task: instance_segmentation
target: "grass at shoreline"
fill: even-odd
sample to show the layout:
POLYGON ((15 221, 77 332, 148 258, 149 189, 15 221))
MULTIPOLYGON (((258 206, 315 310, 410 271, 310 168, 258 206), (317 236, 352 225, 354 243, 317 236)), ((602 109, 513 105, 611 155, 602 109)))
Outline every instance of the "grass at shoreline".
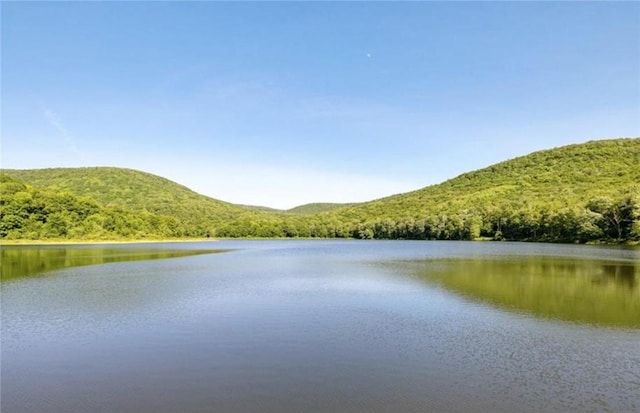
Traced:
MULTIPOLYGON (((246 237, 232 238, 222 237, 220 238, 192 238, 162 239, 104 240, 32 240, 18 239, 12 240, 0 239, 0 247, 5 246, 14 246, 63 245, 99 245, 156 244, 179 243, 204 242, 216 242, 230 240, 254 240, 252 241, 284 240, 356 240, 353 238, 319 238, 315 237, 283 238, 275 237, 271 238, 253 237, 246 237)), ((640 242, 636 241, 616 242, 593 241, 581 245, 604 246, 627 246, 636 247, 640 246, 640 242)), ((564 244, 577 245, 574 243, 567 243, 544 241, 515 240, 495 241, 489 238, 484 238, 465 242, 522 242, 547 244, 551 243, 556 244, 564 244)), ((384 238, 377 241, 389 241, 384 238)))
POLYGON ((220 240, 216 238, 192 238, 190 239, 150 239, 128 240, 0 240, 0 246, 12 246, 23 245, 27 246, 32 245, 93 245, 140 244, 163 243, 176 243, 199 242, 216 242, 220 240))

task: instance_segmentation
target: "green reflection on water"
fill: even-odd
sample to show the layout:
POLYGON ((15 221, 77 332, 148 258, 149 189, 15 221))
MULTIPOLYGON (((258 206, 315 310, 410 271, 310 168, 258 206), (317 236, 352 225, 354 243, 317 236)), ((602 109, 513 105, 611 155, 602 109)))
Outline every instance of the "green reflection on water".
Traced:
POLYGON ((470 298, 508 309, 529 313, 539 316, 574 322, 611 326, 640 328, 640 263, 549 257, 508 257, 510 258, 430 260, 419 263, 418 274, 423 279, 470 298))
POLYGON ((0 279, 4 282, 9 280, 36 275, 42 275, 50 271, 71 267, 128 261, 147 260, 182 257, 220 252, 225 250, 191 250, 148 248, 131 248, 97 247, 86 248, 76 247, 47 247, 43 248, 33 247, 2 247, 0 251, 1 267, 0 279))

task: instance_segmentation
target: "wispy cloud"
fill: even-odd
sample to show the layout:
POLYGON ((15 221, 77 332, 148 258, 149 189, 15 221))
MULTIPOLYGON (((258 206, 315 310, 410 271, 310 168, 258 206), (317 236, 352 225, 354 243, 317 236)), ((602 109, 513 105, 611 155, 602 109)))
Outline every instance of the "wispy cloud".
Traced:
POLYGON ((43 105, 42 106, 44 116, 48 122, 51 127, 56 130, 66 145, 73 153, 80 154, 80 151, 72 135, 63 123, 58 115, 50 109, 43 105))

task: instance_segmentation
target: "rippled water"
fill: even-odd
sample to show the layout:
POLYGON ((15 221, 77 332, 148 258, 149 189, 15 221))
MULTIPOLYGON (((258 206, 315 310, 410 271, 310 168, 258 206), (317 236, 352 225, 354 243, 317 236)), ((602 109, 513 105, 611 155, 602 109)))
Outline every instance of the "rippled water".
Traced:
POLYGON ((423 412, 427 411, 546 412, 640 412, 639 251, 631 249, 506 243, 339 241, 226 241, 221 242, 108 247, 68 247, 60 266, 60 253, 34 247, 2 247, 2 412, 423 412), (41 264, 55 258, 59 264, 41 264))

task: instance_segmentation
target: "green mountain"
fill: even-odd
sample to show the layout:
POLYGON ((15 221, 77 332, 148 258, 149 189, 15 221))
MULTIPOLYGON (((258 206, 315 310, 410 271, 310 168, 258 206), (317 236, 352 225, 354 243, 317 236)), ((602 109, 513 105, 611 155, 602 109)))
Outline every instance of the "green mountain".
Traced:
POLYGON ((496 164, 486 168, 464 174, 440 184, 331 212, 324 219, 346 225, 355 236, 386 238, 414 238, 467 239, 482 236, 517 239, 580 240, 584 238, 605 237, 625 238, 625 234, 617 233, 622 225, 630 232, 632 218, 626 215, 638 213, 640 189, 640 138, 594 141, 541 151, 496 164), (612 221, 604 234, 598 234, 598 227, 604 227, 601 220, 612 221), (623 209, 614 213, 605 209, 623 209))
POLYGON ((65 192, 50 191, 27 185, 0 172, 0 238, 39 240, 50 239, 71 240, 131 239, 146 238, 161 239, 181 237, 185 235, 184 227, 179 220, 171 216, 154 214, 147 212, 134 212, 115 207, 100 206, 95 200, 65 192))
POLYGON ((185 187, 167 179, 152 174, 128 169, 107 167, 91 167, 89 168, 61 168, 22 170, 2 170, 3 174, 34 187, 55 193, 65 193, 92 199, 98 204, 107 208, 118 208, 135 213, 150 213, 156 215, 174 217, 180 224, 182 236, 198 237, 215 235, 215 228, 223 223, 242 217, 258 218, 265 213, 224 202, 201 195, 185 187))
POLYGON ((307 204, 301 205, 285 210, 272 208, 263 206, 245 205, 238 205, 251 210, 274 213, 284 213, 300 215, 312 215, 324 212, 332 211, 336 209, 358 205, 355 203, 311 203, 307 204))
POLYGON ((572 242, 602 241, 612 242, 640 240, 640 138, 595 141, 537 152, 464 174, 442 183, 411 192, 359 204, 310 204, 283 211, 230 204, 198 194, 172 181, 147 173, 122 168, 63 168, 32 170, 3 170, 0 176, 0 238, 43 238, 88 239, 166 237, 330 237, 428 239, 476 239, 481 238, 572 242), (57 222, 57 230, 51 230, 52 222, 57 222))

